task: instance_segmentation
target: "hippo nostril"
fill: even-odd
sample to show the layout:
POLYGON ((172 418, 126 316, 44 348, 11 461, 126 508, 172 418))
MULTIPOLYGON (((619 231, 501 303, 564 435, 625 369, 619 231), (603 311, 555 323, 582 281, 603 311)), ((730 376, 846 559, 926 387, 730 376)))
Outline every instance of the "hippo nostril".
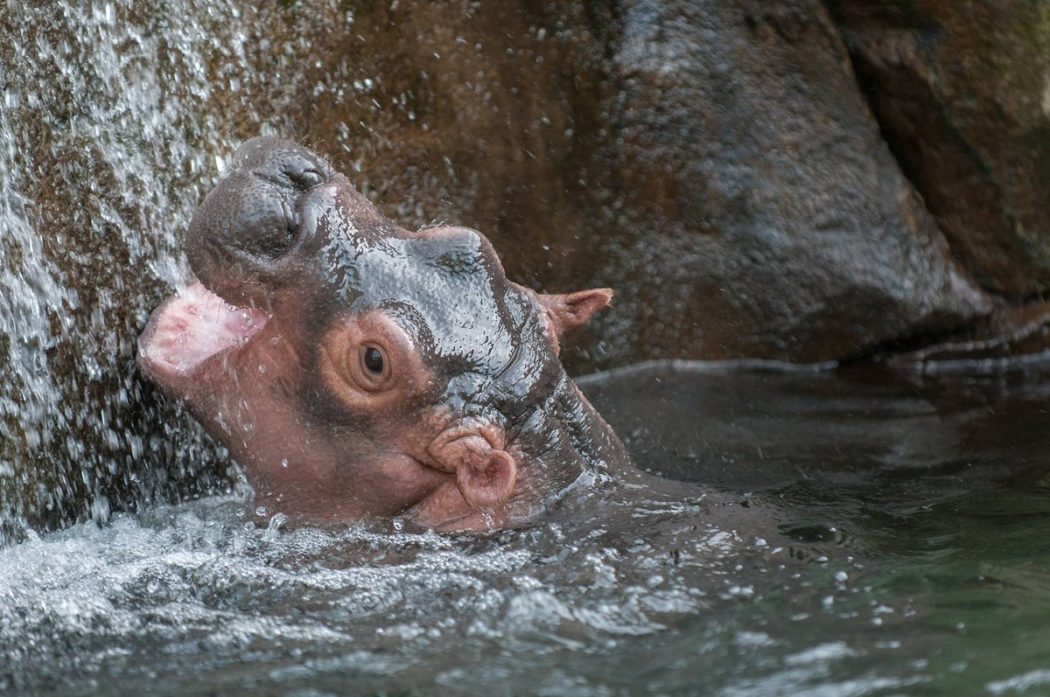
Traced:
MULTIPOLYGON (((280 202, 280 210, 283 217, 285 231, 287 238, 285 241, 285 247, 290 244, 296 239, 302 220, 302 215, 293 201, 284 200, 280 202)), ((281 253, 287 250, 282 249, 281 253)))
POLYGON ((323 173, 315 169, 310 168, 296 169, 287 169, 284 173, 299 189, 307 190, 322 184, 325 180, 323 173))
MULTIPOLYGON (((294 219, 288 219, 286 222, 287 245, 292 245, 290 244, 295 240, 297 230, 294 219)), ((283 253, 287 248, 285 246, 285 250, 281 250, 283 253)))
POLYGON ((254 170, 253 174, 280 187, 290 187, 302 191, 306 191, 323 183, 326 179, 325 175, 317 169, 309 168, 289 167, 277 173, 264 169, 254 170))

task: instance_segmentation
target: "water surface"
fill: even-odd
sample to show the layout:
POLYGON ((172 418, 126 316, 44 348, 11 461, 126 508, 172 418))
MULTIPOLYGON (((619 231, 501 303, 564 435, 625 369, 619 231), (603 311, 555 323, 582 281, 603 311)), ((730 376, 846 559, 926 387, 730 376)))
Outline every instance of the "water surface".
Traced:
POLYGON ((622 472, 592 489, 581 486, 535 527, 483 536, 439 536, 376 523, 337 531, 252 526, 245 492, 115 516, 106 526, 84 524, 0 550, 0 690, 37 694, 140 694, 144 683, 160 695, 199 694, 203 685, 220 694, 566 694, 877 695, 1042 694, 1050 689, 1050 500, 1046 385, 1033 375, 946 384, 895 382, 876 376, 679 364, 646 366, 585 380, 585 389, 627 441, 640 466, 661 476, 622 472))

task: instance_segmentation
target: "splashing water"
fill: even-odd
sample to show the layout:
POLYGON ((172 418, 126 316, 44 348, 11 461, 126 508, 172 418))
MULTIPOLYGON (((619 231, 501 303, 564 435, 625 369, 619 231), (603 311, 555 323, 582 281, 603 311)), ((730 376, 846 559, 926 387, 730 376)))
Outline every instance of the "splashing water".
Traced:
MULTIPOLYGON (((635 650, 638 641, 660 642, 699 613, 724 613, 754 596, 756 578, 769 588, 796 575, 788 551, 706 520, 711 504, 700 489, 684 499, 681 485, 663 488, 655 481, 639 496, 637 481, 625 489, 612 485, 597 499, 584 486, 571 494, 559 510, 537 527, 480 537, 406 533, 398 521, 331 532, 312 529, 282 531, 280 516, 266 530, 251 524, 245 496, 209 499, 177 507, 155 507, 137 516, 119 515, 105 528, 85 524, 7 549, 0 565, 0 652, 9 667, 0 671, 0 687, 37 690, 44 686, 113 692, 150 678, 156 689, 176 694, 195 689, 183 676, 192 673, 222 691, 270 683, 279 694, 305 688, 336 691, 350 676, 360 689, 407 689, 427 683, 456 693, 464 683, 498 691, 511 674, 519 687, 532 683, 554 694, 610 679, 603 655, 635 650), (245 683, 245 662, 254 665, 245 683)), ((631 685, 636 679, 628 671, 610 677, 631 685)))
POLYGON ((290 130, 291 101, 305 89, 312 50, 302 38, 325 26, 350 26, 354 18, 336 1, 283 16, 280 8, 247 10, 236 3, 178 0, 157 5, 123 2, 4 4, 0 11, 0 365, 0 537, 24 533, 26 522, 52 527, 86 516, 106 520, 114 495, 124 507, 153 498, 229 487, 221 460, 188 419, 161 403, 134 376, 134 342, 151 306, 184 276, 179 241, 194 207, 217 176, 224 156, 245 136, 290 130))

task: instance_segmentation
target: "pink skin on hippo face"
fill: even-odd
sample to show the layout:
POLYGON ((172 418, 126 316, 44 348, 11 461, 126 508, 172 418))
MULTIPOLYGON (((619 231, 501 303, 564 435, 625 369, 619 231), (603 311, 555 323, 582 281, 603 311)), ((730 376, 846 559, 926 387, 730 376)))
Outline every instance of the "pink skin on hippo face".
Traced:
POLYGON ((157 308, 140 340, 139 362, 144 373, 168 394, 182 401, 244 468, 260 505, 318 524, 339 524, 368 517, 404 515, 424 526, 447 530, 478 530, 526 521, 583 472, 627 459, 623 446, 570 380, 558 360, 559 337, 609 303, 612 292, 601 288, 563 295, 543 295, 509 282, 489 242, 477 232, 452 226, 408 232, 382 216, 349 182, 316 155, 288 141, 257 137, 239 148, 229 172, 198 209, 187 234, 187 253, 198 280, 157 308))

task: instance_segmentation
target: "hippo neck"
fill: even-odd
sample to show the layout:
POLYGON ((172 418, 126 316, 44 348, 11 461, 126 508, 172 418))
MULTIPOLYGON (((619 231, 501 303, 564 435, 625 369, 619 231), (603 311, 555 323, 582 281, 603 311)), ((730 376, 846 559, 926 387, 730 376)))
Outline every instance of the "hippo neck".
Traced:
POLYGON ((629 457, 623 444, 574 383, 566 376, 554 392, 549 403, 535 413, 534 418, 529 419, 519 436, 519 441, 526 457, 545 464, 549 480, 548 495, 555 495, 585 472, 599 473, 629 462, 629 457))

